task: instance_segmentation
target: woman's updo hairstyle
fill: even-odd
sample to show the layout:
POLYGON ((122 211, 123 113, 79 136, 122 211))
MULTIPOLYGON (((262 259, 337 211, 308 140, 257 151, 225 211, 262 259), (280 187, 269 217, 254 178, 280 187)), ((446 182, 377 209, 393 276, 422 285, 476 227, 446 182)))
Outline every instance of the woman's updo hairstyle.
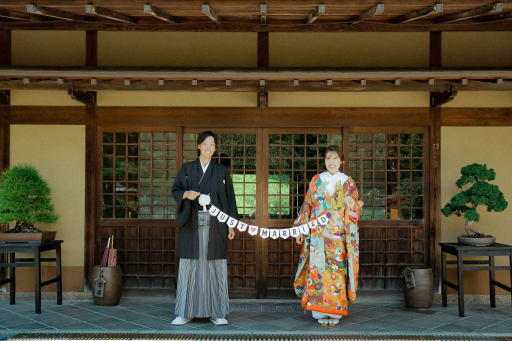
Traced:
POLYGON ((343 154, 342 156, 341 148, 337 145, 328 145, 330 146, 326 147, 324 154, 324 158, 328 156, 326 155, 330 152, 336 152, 340 158, 342 162, 344 161, 343 154))

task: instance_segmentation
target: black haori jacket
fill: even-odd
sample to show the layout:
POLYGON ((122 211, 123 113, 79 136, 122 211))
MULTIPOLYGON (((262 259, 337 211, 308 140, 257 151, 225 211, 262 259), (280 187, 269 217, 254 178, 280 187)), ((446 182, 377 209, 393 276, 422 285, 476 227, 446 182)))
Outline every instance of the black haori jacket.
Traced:
MULTIPOLYGON (((189 259, 199 259, 198 211, 203 209, 198 202, 199 197, 192 201, 188 199, 182 199, 184 192, 188 190, 194 190, 204 194, 209 194, 211 199, 211 204, 217 207, 221 211, 238 220, 237 209, 233 185, 229 172, 225 167, 211 160, 202 180, 203 172, 199 158, 197 160, 183 164, 178 173, 172 187, 172 192, 177 204, 179 225, 178 240, 179 257, 189 259)), ((220 223, 216 217, 211 217, 207 259, 210 260, 227 258, 227 242, 228 228, 225 223, 220 223)))

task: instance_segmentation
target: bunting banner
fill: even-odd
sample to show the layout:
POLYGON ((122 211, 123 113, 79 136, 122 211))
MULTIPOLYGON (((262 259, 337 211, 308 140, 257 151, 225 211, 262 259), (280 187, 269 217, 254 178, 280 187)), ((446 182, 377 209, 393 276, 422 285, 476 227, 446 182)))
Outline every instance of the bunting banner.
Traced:
MULTIPOLYGON (((323 226, 327 224, 329 220, 326 214, 321 215, 315 219, 312 220, 307 223, 294 227, 283 229, 273 229, 265 228, 254 225, 249 225, 230 216, 212 204, 208 211, 212 217, 216 217, 219 222, 224 223, 230 228, 236 228, 241 232, 247 232, 252 236, 260 235, 258 236, 265 239, 267 238, 276 239, 280 238, 285 239, 292 237, 296 237, 301 234, 306 235, 310 235, 310 229, 314 229, 321 225, 323 226)), ((206 210, 206 205, 203 205, 203 209, 206 210)), ((201 202, 206 203, 206 200, 201 202)))

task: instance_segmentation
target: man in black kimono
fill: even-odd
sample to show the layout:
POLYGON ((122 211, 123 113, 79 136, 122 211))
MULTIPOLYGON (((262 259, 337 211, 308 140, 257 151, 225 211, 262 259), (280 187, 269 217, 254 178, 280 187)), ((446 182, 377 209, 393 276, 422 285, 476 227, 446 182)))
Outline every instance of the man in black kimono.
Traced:
POLYGON ((228 171, 224 166, 212 161, 217 139, 215 134, 209 131, 199 134, 197 143, 199 152, 199 159, 184 164, 180 169, 172 187, 172 192, 177 204, 179 225, 178 244, 180 258, 175 312, 176 318, 172 321, 172 325, 181 325, 189 322, 194 318, 209 318, 214 324, 221 325, 229 324, 225 317, 229 311, 227 270, 227 239, 234 239, 235 233, 233 228, 228 228, 225 223, 220 223, 218 219, 209 215, 198 202, 200 195, 209 195, 210 203, 233 218, 238 219, 237 209, 233 185, 228 171))

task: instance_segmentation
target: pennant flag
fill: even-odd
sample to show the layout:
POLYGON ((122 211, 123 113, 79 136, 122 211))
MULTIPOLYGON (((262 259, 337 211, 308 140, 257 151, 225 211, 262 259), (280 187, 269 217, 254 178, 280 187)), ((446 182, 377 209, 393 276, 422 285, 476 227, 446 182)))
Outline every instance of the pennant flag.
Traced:
POLYGON ((269 229, 264 228, 260 228, 260 237, 264 238, 265 239, 269 237, 269 229))
POLYGON ((249 228, 248 233, 253 236, 255 236, 258 232, 258 227, 254 225, 249 225, 249 228))
POLYGON ((296 237, 300 234, 299 229, 300 228, 294 227, 292 228, 290 228, 290 234, 292 237, 296 237))
POLYGON ((327 225, 329 221, 329 220, 326 214, 324 214, 320 216, 317 219, 318 223, 322 225, 327 225))
POLYGON ((209 210, 210 215, 215 217, 216 216, 217 216, 220 211, 218 208, 213 205, 212 204, 209 210))
POLYGON ((308 225, 310 229, 314 229, 318 226, 318 222, 316 219, 311 221, 306 225, 308 225))
POLYGON ((283 239, 287 239, 289 237, 290 233, 289 229, 281 229, 280 232, 280 237, 283 239))
POLYGON ((226 222, 229 216, 223 212, 220 212, 217 217, 218 221, 222 223, 226 222))
POLYGON ((308 235, 309 233, 309 231, 308 224, 305 224, 298 226, 298 228, 301 234, 308 235))
POLYGON ((238 222, 239 221, 231 217, 229 217, 227 221, 227 225, 229 228, 233 228, 237 226, 238 222))
POLYGON ((244 223, 241 221, 239 221, 237 227, 237 229, 241 232, 243 232, 247 230, 248 224, 244 223))
POLYGON ((272 239, 276 239, 279 238, 280 234, 279 229, 273 229, 270 234, 270 236, 272 239))

